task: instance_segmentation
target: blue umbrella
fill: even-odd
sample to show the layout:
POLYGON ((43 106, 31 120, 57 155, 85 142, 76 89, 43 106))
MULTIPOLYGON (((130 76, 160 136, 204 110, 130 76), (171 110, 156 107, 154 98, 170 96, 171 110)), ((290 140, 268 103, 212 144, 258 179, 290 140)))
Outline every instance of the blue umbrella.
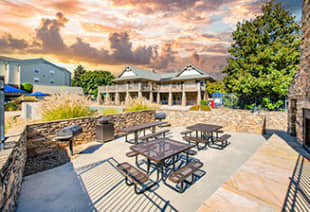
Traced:
POLYGON ((26 91, 18 89, 17 88, 6 85, 4 85, 4 92, 7 93, 28 93, 26 91))
POLYGON ((35 92, 27 95, 25 96, 37 96, 35 97, 40 96, 49 96, 49 94, 39 92, 35 92))
POLYGON ((223 96, 224 94, 219 92, 215 92, 217 93, 213 93, 211 96, 213 97, 218 96, 223 96))

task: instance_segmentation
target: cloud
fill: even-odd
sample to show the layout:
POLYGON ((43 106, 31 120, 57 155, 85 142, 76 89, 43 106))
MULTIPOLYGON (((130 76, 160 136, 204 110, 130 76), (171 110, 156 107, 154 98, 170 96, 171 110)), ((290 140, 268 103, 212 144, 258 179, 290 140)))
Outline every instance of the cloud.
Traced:
POLYGON ((74 43, 70 46, 66 45, 61 35, 61 31, 69 21, 62 13, 58 12, 56 15, 56 19, 42 19, 40 25, 36 30, 36 35, 35 40, 28 51, 32 53, 51 54, 60 59, 66 61, 70 58, 83 60, 88 62, 114 65, 125 64, 142 65, 149 64, 155 53, 155 47, 149 46, 139 46, 134 49, 127 32, 119 32, 110 33, 109 40, 110 51, 106 49, 93 47, 90 43, 86 42, 81 38, 77 37, 74 43))
POLYGON ((163 47, 162 45, 161 50, 159 56, 157 51, 156 50, 156 54, 154 58, 151 59, 153 59, 151 65, 150 63, 150 67, 157 69, 166 69, 168 66, 169 65, 174 62, 176 57, 175 56, 176 52, 172 50, 172 45, 167 43, 168 44, 163 44, 163 47))
POLYGON ((40 41, 42 46, 41 47, 40 52, 47 52, 58 53, 65 50, 66 46, 60 34, 61 28, 63 28, 68 21, 69 21, 63 14, 63 13, 58 12, 56 15, 56 19, 43 19, 42 18, 40 27, 36 29, 36 38, 40 41))
POLYGON ((22 51, 28 47, 28 43, 23 39, 12 38, 14 37, 10 34, 5 34, 7 35, 3 35, 0 39, 0 51, 4 53, 16 52, 17 51, 22 51))

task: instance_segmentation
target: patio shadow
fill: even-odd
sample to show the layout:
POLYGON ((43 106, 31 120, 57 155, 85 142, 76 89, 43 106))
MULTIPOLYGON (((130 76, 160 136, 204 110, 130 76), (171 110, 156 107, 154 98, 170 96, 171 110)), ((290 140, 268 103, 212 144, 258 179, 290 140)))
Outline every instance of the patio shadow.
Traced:
POLYGON ((309 211, 310 209, 310 177, 309 179, 310 173, 310 161, 302 156, 300 154, 299 156, 296 163, 296 164, 292 177, 290 178, 290 182, 282 210, 283 211, 287 212, 304 211, 309 211))
POLYGON ((92 203, 91 207, 96 211, 167 211, 177 211, 170 203, 155 192, 156 187, 149 190, 139 195, 135 194, 134 189, 126 185, 123 175, 122 176, 116 168, 118 162, 112 157, 105 160, 90 164, 76 169, 76 173, 80 181, 80 183, 83 189, 88 195, 92 203))

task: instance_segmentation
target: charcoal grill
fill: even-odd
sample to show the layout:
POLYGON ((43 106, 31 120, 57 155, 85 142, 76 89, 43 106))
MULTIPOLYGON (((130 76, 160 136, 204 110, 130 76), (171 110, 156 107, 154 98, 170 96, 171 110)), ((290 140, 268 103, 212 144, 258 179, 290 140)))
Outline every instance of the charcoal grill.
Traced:
POLYGON ((156 113, 155 115, 155 119, 158 120, 162 121, 162 120, 166 118, 166 113, 162 112, 160 113, 156 113))
POLYGON ((114 124, 111 122, 112 118, 110 117, 102 117, 97 120, 96 129, 96 141, 99 142, 103 143, 109 141, 113 140, 114 138, 114 124))
POLYGON ((73 126, 66 127, 62 129, 57 133, 56 138, 56 139, 60 141, 69 142, 69 144, 70 154, 73 155, 73 138, 78 135, 83 131, 81 126, 79 125, 71 125, 73 126))

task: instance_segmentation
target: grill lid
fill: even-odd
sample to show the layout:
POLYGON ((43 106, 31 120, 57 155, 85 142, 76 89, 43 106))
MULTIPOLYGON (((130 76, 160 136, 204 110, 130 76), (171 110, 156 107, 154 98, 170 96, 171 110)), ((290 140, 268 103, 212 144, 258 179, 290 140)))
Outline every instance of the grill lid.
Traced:
POLYGON ((162 112, 160 113, 156 113, 155 115, 155 119, 165 119, 166 117, 166 113, 162 112))
POLYGON ((66 140, 70 139, 75 136, 81 133, 82 133, 82 127, 79 125, 71 125, 73 126, 66 127, 62 129, 57 133, 56 138, 58 140, 66 140))
POLYGON ((98 121, 99 124, 105 124, 110 123, 108 122, 112 120, 112 118, 110 117, 101 117, 103 118, 99 118, 98 121))

